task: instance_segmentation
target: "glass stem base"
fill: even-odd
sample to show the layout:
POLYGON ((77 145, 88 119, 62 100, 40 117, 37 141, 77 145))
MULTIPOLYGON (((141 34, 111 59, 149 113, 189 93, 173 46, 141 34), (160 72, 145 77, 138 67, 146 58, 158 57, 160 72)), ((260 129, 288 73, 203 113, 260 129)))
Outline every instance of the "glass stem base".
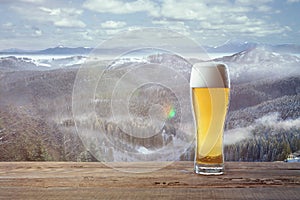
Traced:
POLYGON ((196 174, 207 175, 220 175, 224 174, 224 166, 223 164, 209 165, 195 163, 194 168, 194 170, 196 174))

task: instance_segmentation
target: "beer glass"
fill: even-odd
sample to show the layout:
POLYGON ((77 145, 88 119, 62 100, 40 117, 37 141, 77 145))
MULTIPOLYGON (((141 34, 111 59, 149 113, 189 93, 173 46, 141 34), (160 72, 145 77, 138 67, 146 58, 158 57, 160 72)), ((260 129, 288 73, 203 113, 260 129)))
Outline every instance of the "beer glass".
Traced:
POLYGON ((206 63, 197 63, 193 65, 190 82, 191 90, 191 96, 194 113, 194 116, 196 128, 196 142, 194 168, 196 174, 217 175, 224 173, 223 139, 224 124, 229 102, 230 84, 227 66, 223 64, 210 63, 204 62, 206 63))

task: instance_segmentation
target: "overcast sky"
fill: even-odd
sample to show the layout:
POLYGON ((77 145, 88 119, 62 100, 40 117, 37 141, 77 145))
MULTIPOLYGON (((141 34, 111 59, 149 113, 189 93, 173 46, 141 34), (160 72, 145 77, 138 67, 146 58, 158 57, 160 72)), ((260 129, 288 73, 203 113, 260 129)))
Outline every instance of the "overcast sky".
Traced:
POLYGON ((14 48, 33 49, 42 49, 61 45, 73 47, 82 46, 95 47, 104 40, 111 37, 120 31, 129 30, 141 27, 163 27, 172 29, 192 38, 201 44, 214 46, 220 45, 230 39, 273 44, 280 44, 287 43, 300 44, 300 0, 185 0, 180 1, 172 0, 133 0, 129 1, 119 0, 73 0, 68 1, 50 0, 0 0, 0 49, 14 48))

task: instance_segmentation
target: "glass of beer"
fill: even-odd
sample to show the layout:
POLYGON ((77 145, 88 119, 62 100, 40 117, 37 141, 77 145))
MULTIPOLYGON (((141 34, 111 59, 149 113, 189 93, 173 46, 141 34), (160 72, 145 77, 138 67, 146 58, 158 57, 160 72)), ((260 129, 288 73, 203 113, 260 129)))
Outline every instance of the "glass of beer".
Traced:
POLYGON ((194 168, 196 174, 217 175, 225 173, 224 172, 223 139, 224 125, 226 115, 229 102, 230 85, 228 69, 227 69, 226 65, 222 64, 210 63, 205 62, 203 63, 197 63, 193 65, 190 82, 192 103, 194 112, 194 116, 196 128, 196 142, 194 168))

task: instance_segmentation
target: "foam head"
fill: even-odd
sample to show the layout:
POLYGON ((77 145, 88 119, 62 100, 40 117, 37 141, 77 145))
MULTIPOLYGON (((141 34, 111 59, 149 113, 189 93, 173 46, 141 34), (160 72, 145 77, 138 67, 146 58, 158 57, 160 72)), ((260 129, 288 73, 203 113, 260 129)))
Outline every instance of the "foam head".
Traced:
POLYGON ((204 62, 202 63, 196 63, 193 65, 190 80, 190 86, 193 88, 229 88, 230 86, 229 76, 228 69, 225 64, 216 63, 210 62, 204 62))

